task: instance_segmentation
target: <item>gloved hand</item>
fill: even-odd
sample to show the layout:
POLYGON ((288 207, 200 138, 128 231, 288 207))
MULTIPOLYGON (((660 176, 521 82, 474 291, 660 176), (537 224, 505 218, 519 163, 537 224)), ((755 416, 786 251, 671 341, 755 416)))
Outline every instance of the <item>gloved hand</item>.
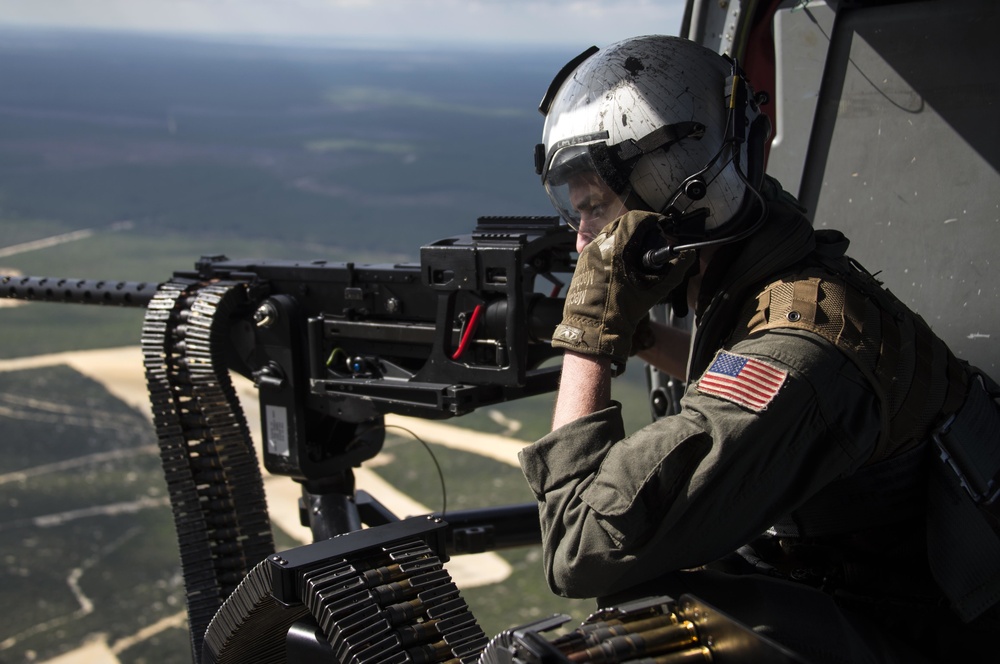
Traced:
POLYGON ((553 332, 552 345, 584 354, 605 357, 623 367, 630 353, 633 335, 637 325, 653 305, 664 299, 683 282, 696 260, 696 252, 692 250, 683 251, 660 270, 653 272, 643 269, 642 260, 647 249, 665 245, 659 225, 663 215, 641 211, 631 211, 612 222, 581 252, 564 305, 563 319, 553 332))

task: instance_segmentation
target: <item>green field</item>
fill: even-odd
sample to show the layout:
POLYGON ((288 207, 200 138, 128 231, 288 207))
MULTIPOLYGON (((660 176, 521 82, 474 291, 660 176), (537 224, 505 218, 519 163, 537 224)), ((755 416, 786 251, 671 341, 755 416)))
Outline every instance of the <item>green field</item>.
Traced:
POLYGON ((43 660, 78 644, 89 634, 103 632, 112 640, 136 633, 139 629, 183 608, 183 588, 177 564, 177 550, 169 508, 165 505, 115 513, 114 506, 154 504, 165 500, 166 490, 156 450, 154 432, 143 417, 106 393, 100 386, 63 366, 50 369, 0 373, 0 404, 3 408, 3 441, 5 453, 0 468, 0 562, 0 593, 5 611, 0 647, 0 661, 43 660), (12 475, 23 470, 25 477, 12 475))

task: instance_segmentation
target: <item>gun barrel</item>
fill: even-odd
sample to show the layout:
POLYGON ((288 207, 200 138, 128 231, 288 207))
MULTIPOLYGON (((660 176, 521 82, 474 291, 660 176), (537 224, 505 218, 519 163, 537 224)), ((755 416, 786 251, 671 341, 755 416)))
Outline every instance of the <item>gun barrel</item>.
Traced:
POLYGON ((0 297, 36 301, 85 304, 112 305, 130 307, 146 307, 157 291, 159 284, 147 282, 112 281, 106 280, 0 275, 0 297))

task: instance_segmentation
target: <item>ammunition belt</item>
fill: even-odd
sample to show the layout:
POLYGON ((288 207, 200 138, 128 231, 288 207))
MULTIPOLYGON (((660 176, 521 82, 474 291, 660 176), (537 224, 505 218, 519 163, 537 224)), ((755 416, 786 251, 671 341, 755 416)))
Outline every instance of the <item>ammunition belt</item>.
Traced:
POLYGON ((798 656, 690 595, 683 595, 677 600, 664 596, 653 596, 599 610, 574 630, 550 637, 545 634, 569 622, 569 616, 558 615, 501 632, 490 641, 480 658, 479 664, 536 664, 543 662, 554 664, 689 664, 717 662, 753 662, 757 664, 802 664, 798 656))
POLYGON ((560 662, 567 664, 596 664, 632 662, 636 664, 713 662, 712 654, 694 622, 678 612, 676 603, 669 597, 651 597, 620 607, 605 609, 593 615, 576 629, 550 639, 541 635, 569 621, 568 615, 556 616, 502 632, 490 641, 480 660, 482 664, 526 664, 537 661, 560 662))
POLYGON ((219 282, 207 285, 174 281, 163 284, 149 303, 144 321, 141 342, 153 416, 179 544, 194 662, 199 662, 204 632, 218 609, 255 565, 274 551, 261 475, 248 428, 219 349, 224 348, 228 320, 241 300, 242 290, 238 283, 219 282))
POLYGON ((293 625, 303 619, 325 637, 322 656, 300 658, 295 661, 327 661, 345 664, 429 664, 438 662, 473 664, 489 642, 435 551, 421 538, 439 527, 416 519, 374 528, 277 554, 260 563, 221 608, 206 632, 203 660, 206 664, 226 664, 252 661, 258 664, 278 664, 286 661, 286 636, 293 625))

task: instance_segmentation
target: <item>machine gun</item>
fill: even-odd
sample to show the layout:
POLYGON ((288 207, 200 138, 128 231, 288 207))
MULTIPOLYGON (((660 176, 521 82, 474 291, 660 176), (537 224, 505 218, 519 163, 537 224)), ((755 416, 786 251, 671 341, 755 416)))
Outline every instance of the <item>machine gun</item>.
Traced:
MULTIPOLYGON (((177 271, 167 284, 0 276, 0 296, 41 301, 147 307, 162 311, 167 305, 162 290, 180 293, 174 297, 175 337, 187 335, 197 326, 218 328, 218 346, 209 350, 225 367, 253 380, 259 389, 267 470, 303 481, 325 478, 331 470, 370 459, 378 449, 359 448, 357 434, 385 412, 437 419, 468 413, 482 406, 554 390, 557 368, 539 366, 555 355, 547 341, 561 314, 562 300, 554 296, 563 285, 556 275, 572 271, 573 231, 558 224, 556 217, 482 218, 472 234, 445 239, 422 247, 420 264, 362 265, 321 261, 231 260, 223 256, 203 256, 192 271, 177 271), (538 279, 547 279, 555 290, 549 296, 536 290, 538 279), (199 293, 215 292, 194 306, 199 293)), ((166 350, 173 356, 193 355, 189 340, 166 350)))
MULTIPOLYGON (((542 366, 556 354, 547 341, 562 312, 559 274, 573 272, 574 233, 554 217, 480 218, 474 232, 422 246, 419 264, 363 265, 203 257, 192 271, 180 271, 163 284, 0 276, 0 295, 19 299, 146 307, 142 343, 147 383, 179 542, 195 661, 201 660, 205 630, 222 605, 260 561, 274 554, 260 471, 244 417, 228 374, 231 370, 253 380, 259 391, 264 465, 270 473, 289 476, 302 484, 301 514, 317 540, 399 520, 370 496, 355 491, 352 468, 378 454, 384 439, 383 414, 394 413, 437 419, 468 413, 479 407, 550 391, 556 388, 558 366, 542 366)), ((529 504, 450 514, 442 555, 538 542, 537 506, 529 504)))
POLYGON ((606 610, 573 634, 550 643, 542 634, 569 619, 564 615, 505 632, 488 641, 443 565, 448 556, 540 542, 536 504, 502 506, 401 520, 354 485, 353 469, 379 452, 384 439, 384 414, 395 413, 441 420, 483 406, 555 390, 559 367, 545 364, 557 354, 547 342, 562 313, 560 276, 574 270, 575 233, 552 217, 481 218, 473 233, 422 246, 420 264, 360 265, 203 257, 192 271, 180 271, 163 284, 0 276, 0 296, 32 300, 146 307, 141 343, 154 420, 179 545, 194 663, 349 662, 353 664, 575 662, 710 661, 800 662, 796 657, 693 598, 655 598, 645 604, 606 610), (275 553, 256 453, 229 372, 253 379, 259 393, 265 468, 302 484, 301 517, 313 531, 314 544, 275 553))

